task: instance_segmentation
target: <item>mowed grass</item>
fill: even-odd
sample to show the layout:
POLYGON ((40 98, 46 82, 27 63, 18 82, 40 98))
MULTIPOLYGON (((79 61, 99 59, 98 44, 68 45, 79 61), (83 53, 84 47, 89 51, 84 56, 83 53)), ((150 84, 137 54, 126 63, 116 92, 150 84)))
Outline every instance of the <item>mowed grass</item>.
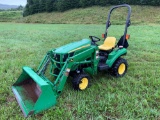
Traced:
MULTIPOLYGON (((37 115, 27 118, 29 120, 41 119, 44 120, 48 119, 59 120, 92 120, 120 119, 124 120, 129 119, 135 120, 136 119, 160 120, 160 68, 159 70, 160 62, 160 25, 147 26, 130 26, 128 32, 130 35, 128 53, 125 57, 127 60, 129 65, 127 74, 121 78, 115 78, 106 72, 100 73, 92 77, 92 86, 84 91, 74 91, 71 84, 71 78, 68 79, 63 92, 57 100, 57 105, 37 115)), ((104 31, 106 25, 94 25, 58 24, 24 24, 2 23, 0 25, 0 73, 1 77, 0 84, 0 118, 4 120, 7 119, 24 119, 23 115, 19 106, 16 101, 11 89, 12 84, 15 82, 22 72, 22 66, 29 66, 32 68, 36 69, 46 52, 51 49, 64 45, 68 43, 86 38, 90 35, 101 37, 101 35, 104 31)), ((120 25, 113 25, 110 29, 109 36, 115 36, 118 40, 123 33, 124 26, 120 25)))

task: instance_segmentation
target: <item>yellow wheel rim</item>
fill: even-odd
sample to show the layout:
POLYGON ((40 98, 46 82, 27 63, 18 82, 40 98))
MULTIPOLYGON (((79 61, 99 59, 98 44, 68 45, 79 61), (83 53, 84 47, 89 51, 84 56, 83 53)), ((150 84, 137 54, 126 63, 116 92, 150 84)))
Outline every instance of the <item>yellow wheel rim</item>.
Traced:
POLYGON ((125 71, 126 67, 124 63, 120 64, 120 65, 118 69, 118 72, 121 76, 125 71))
POLYGON ((81 78, 81 83, 79 85, 79 89, 84 90, 88 85, 88 79, 87 78, 83 78, 82 80, 81 78))

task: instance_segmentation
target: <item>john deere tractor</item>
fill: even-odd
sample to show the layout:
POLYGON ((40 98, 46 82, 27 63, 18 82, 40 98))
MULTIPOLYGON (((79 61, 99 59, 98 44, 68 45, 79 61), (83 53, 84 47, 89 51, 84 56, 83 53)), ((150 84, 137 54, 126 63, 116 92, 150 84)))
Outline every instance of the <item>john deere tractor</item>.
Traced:
POLYGON ((90 79, 89 75, 94 75, 102 71, 110 71, 114 76, 119 77, 123 76, 126 72, 128 67, 127 62, 122 56, 127 54, 127 51, 129 35, 127 35, 127 29, 130 25, 130 21, 131 7, 125 3, 124 5, 120 5, 112 7, 109 12, 108 17, 106 24, 106 29, 103 35, 104 39, 104 43, 101 45, 97 45, 97 43, 100 39, 94 36, 90 36, 89 35, 90 39, 85 39, 65 45, 55 49, 48 51, 41 63, 36 71, 29 67, 25 66, 23 67, 23 71, 16 82, 13 84, 12 89, 15 96, 23 112, 25 117, 34 114, 38 113, 51 107, 55 105, 57 101, 57 97, 62 93, 63 89, 68 77, 71 76, 72 80, 73 88, 76 90, 84 90, 88 87, 90 83, 90 79), (117 43, 116 38, 107 36, 108 29, 111 24, 110 20, 110 16, 113 10, 120 7, 128 7, 128 14, 125 27, 124 33, 117 43), (55 78, 54 81, 46 77, 46 74, 49 74, 55 78))

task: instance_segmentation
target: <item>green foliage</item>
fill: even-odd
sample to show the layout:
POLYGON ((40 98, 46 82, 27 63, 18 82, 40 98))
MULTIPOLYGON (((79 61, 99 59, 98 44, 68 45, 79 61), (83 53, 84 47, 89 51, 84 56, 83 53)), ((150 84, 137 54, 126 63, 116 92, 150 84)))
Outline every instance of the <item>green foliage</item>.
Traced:
POLYGON ((39 0, 34 0, 34 6, 33 4, 34 13, 39 13, 40 9, 40 7, 39 0))
POLYGON ((94 5, 94 0, 79 0, 79 3, 81 7, 86 7, 94 5))
POLYGON ((17 9, 18 10, 23 10, 23 6, 20 5, 17 9))
POLYGON ((40 0, 39 3, 39 12, 45 12, 46 10, 46 0, 40 0))
POLYGON ((73 1, 69 0, 59 0, 55 3, 58 11, 64 11, 74 8, 78 8, 79 6, 79 0, 71 0, 73 1))
POLYGON ((46 0, 46 11, 48 12, 52 12, 54 7, 53 6, 53 2, 54 4, 55 0, 46 0))
POLYGON ((66 10, 68 6, 67 7, 67 2, 64 2, 67 0, 58 0, 56 4, 57 10, 60 11, 65 11, 66 10))
POLYGON ((109 3, 109 0, 95 0, 95 3, 96 5, 105 6, 109 3))
POLYGON ((30 12, 29 5, 30 4, 26 4, 25 8, 23 12, 23 15, 24 17, 30 15, 30 14, 29 10, 30 12))
POLYGON ((34 10, 34 5, 29 5, 29 14, 34 14, 36 10, 34 10))
POLYGON ((27 4, 32 5, 34 4, 33 0, 27 0, 27 4))

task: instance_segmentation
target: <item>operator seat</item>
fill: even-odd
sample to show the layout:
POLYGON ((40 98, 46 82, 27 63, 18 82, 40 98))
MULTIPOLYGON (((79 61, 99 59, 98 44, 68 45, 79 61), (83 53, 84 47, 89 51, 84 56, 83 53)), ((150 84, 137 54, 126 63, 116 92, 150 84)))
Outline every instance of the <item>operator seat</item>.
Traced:
POLYGON ((116 39, 115 37, 107 37, 102 45, 98 46, 100 50, 106 51, 110 51, 111 50, 115 47, 116 39))

